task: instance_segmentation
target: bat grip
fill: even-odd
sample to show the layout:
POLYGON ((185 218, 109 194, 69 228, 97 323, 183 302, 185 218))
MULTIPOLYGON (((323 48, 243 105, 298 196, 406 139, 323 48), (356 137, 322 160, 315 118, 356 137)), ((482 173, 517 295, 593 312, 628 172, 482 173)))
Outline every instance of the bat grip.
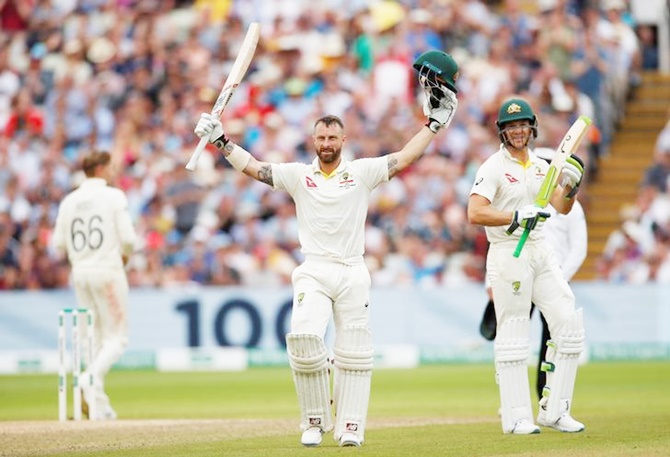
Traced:
POLYGON ((516 258, 518 258, 528 237, 530 232, 530 228, 525 228, 519 240, 513 255, 516 258))
POLYGON ((207 137, 201 138, 190 159, 186 165, 185 168, 190 171, 194 171, 196 167, 197 162, 207 144, 207 137))

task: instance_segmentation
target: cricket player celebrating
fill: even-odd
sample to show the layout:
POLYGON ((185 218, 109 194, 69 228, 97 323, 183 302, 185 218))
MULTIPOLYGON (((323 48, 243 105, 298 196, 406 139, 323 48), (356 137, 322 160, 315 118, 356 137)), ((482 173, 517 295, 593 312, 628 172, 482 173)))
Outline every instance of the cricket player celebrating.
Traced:
POLYGON ((121 356, 127 345, 127 303, 129 288, 124 266, 134 247, 136 236, 129 213, 127 198, 121 190, 108 186, 107 181, 110 177, 110 153, 95 151, 83 159, 83 168, 86 178, 79 187, 66 196, 60 205, 54 231, 53 244, 60 251, 66 253, 72 268, 72 277, 79 307, 93 309, 95 321, 94 359, 91 366, 86 368, 80 379, 92 376, 92 389, 87 382, 83 383, 84 410, 95 402, 96 417, 88 417, 93 420, 112 420, 117 418, 104 389, 104 379, 111 367, 121 356))
MULTIPOLYGON (((502 433, 525 434, 539 433, 540 429, 533 421, 527 364, 529 353, 529 313, 532 300, 544 316, 555 344, 549 348, 546 359, 549 368, 546 387, 539 406, 537 423, 565 432, 581 432, 585 426, 570 415, 579 356, 583 349, 584 333, 582 310, 575 310, 575 298, 552 249, 547 243, 539 230, 550 212, 533 204, 550 165, 529 150, 529 141, 537 136, 537 119, 529 104, 524 99, 512 98, 501 105, 496 123, 501 143, 499 150, 485 161, 478 170, 468 203, 468 216, 471 223, 484 226, 490 245, 487 257, 487 274, 492 290, 498 324, 494 349, 496 372, 501 402, 502 433), (526 246, 517 259, 513 255, 523 229, 531 230, 526 246)), ((559 184, 551 197, 550 203, 559 214, 568 214, 572 208, 583 174, 583 164, 574 154, 566 161, 559 184)))
POLYGON ((341 155, 343 145, 347 139, 342 121, 336 116, 325 116, 315 122, 312 140, 317 156, 311 164, 295 163, 280 164, 260 162, 226 137, 220 121, 207 113, 202 114, 195 130, 196 135, 216 145, 234 168, 253 178, 290 194, 296 206, 300 244, 305 260, 292 274, 293 296, 291 331, 286 337, 287 349, 301 412, 301 441, 304 446, 317 446, 321 444, 323 434, 334 428, 334 437, 341 446, 361 446, 364 439, 373 364, 373 349, 369 321, 371 278, 364 261, 364 228, 371 191, 418 160, 437 132, 450 124, 458 106, 455 84, 459 69, 450 55, 437 50, 424 53, 413 64, 419 75, 419 80, 426 94, 424 109, 429 121, 401 150, 382 157, 347 161, 341 155), (328 351, 323 340, 331 317, 335 325, 333 400, 336 416, 335 424, 332 419, 328 351))

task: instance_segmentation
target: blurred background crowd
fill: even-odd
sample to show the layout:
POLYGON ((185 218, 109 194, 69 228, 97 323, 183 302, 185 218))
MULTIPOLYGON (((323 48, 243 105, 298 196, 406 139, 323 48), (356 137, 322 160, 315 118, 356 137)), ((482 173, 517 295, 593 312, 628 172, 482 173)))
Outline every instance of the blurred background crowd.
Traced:
MULTIPOLYGON (((529 98, 539 117, 539 136, 534 145, 555 147, 574 118, 585 113, 596 122, 581 153, 590 171, 581 198, 588 208, 588 182, 598 179, 598 159, 608 154, 614 132, 625 114, 622 107, 640 82, 640 72, 659 66, 653 31, 635 23, 625 0, 578 1, 540 0, 530 9, 522 0, 319 0, 0 0, 0 288, 13 289, 67 287, 69 268, 49 247, 59 201, 81 180, 80 157, 92 148, 111 151, 117 172, 113 184, 125 190, 140 241, 127 267, 132 287, 191 284, 259 286, 289 284, 291 272, 300 261, 295 213, 290 197, 231 169, 220 156, 208 150, 194 174, 183 168, 198 140, 192 132, 200 113, 210 111, 250 22, 261 22, 262 37, 250 70, 223 116, 227 135, 262 161, 312 161, 311 135, 314 120, 326 113, 342 117, 348 137, 343 153, 349 158, 378 156, 399 149, 425 120, 412 63, 421 52, 435 47, 451 53, 460 65, 459 109, 450 129, 439 134, 423 158, 407 172, 376 190, 369 214, 365 251, 375 284, 429 287, 483 280, 486 241, 482 229, 468 225, 465 208, 476 167, 499 147, 495 121, 500 103, 514 93, 529 98)), ((662 211, 668 224, 668 175, 670 168, 670 125, 658 140, 658 163, 649 171, 643 187, 652 189, 635 206, 635 238, 623 227, 609 242, 603 265, 616 256, 643 264, 668 241, 659 238, 659 222, 648 214, 662 211)), ((602 267, 603 279, 644 282, 615 268, 602 267)))

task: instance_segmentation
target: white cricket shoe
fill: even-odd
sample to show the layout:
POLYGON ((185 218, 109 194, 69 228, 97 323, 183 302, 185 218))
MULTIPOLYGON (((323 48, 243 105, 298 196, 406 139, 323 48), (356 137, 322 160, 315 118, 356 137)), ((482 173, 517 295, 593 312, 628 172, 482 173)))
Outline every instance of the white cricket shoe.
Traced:
POLYGON ((362 440, 356 433, 346 432, 342 434, 338 444, 342 447, 360 447, 362 444, 362 440))
POLYGON ((324 432, 320 427, 310 427, 304 431, 301 438, 301 442, 304 446, 309 447, 314 447, 319 446, 322 442, 322 436, 324 432))
POLYGON ((585 425, 576 420, 567 412, 563 413, 556 421, 552 423, 546 420, 546 411, 541 408, 538 414, 537 421, 540 425, 553 428, 559 431, 569 433, 575 433, 585 431, 585 425))
POLYGON ((536 425, 530 420, 526 419, 520 419, 515 425, 510 433, 514 434, 525 435, 532 434, 536 434, 540 433, 540 428, 536 425))
POLYGON ((98 414, 96 420, 109 421, 116 420, 117 418, 117 414, 114 409, 110 405, 106 405, 103 409, 102 407, 102 412, 98 414))

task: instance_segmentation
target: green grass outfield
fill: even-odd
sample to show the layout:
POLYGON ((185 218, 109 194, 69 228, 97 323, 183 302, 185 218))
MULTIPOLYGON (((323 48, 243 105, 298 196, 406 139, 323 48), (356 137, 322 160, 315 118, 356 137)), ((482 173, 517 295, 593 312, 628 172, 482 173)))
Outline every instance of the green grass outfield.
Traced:
POLYGON ((578 434, 563 434, 544 427, 540 435, 522 436, 503 435, 497 415, 498 401, 492 365, 451 365, 429 366, 413 370, 377 370, 374 374, 366 442, 362 448, 338 448, 329 433, 320 448, 303 448, 299 443, 297 402, 288 368, 256 368, 241 372, 207 373, 163 373, 140 371, 114 371, 107 377, 107 388, 120 419, 113 422, 57 422, 56 375, 0 376, 0 456, 274 456, 329 456, 350 454, 385 457, 392 456, 562 456, 670 456, 670 362, 602 363, 583 365, 578 375, 573 411, 574 416, 586 424, 586 432, 578 434))

